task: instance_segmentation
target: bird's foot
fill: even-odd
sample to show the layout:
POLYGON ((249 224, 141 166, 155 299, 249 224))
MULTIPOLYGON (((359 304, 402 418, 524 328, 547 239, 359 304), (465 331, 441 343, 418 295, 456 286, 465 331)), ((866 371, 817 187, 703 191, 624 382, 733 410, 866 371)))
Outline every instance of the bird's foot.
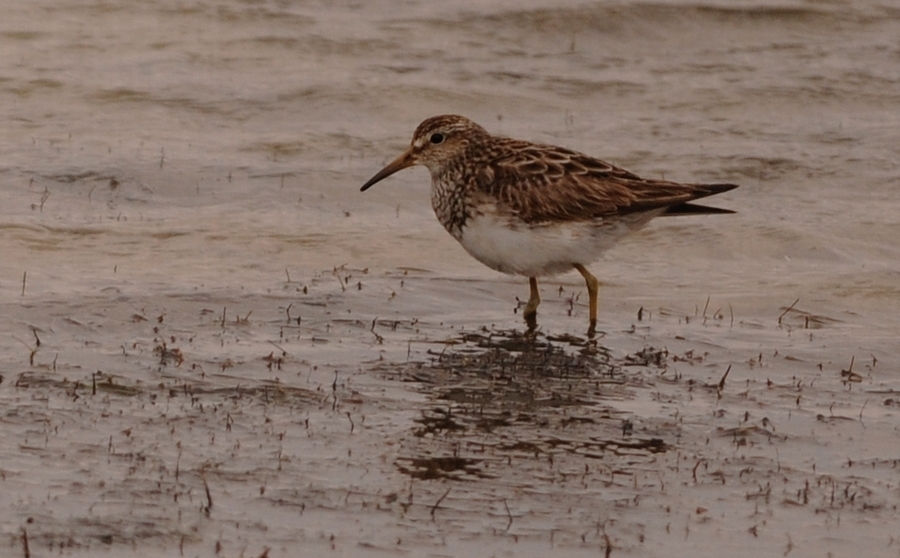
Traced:
POLYGON ((532 333, 536 330, 537 326, 537 320, 536 318, 537 314, 535 309, 529 312, 527 308, 523 315, 528 329, 528 333, 532 333))

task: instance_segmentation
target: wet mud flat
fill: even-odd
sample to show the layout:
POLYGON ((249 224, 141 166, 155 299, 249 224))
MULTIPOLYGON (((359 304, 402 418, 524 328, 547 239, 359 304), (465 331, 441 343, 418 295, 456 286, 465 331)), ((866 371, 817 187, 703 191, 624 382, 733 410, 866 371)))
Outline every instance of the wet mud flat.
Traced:
POLYGON ((472 289, 490 294, 491 286, 449 281, 409 272, 374 277, 365 270, 326 270, 302 282, 286 281, 263 294, 232 290, 137 294, 114 289, 63 301, 47 295, 6 303, 0 394, 4 442, 0 473, 4 556, 185 556, 408 555, 610 556, 846 554, 865 548, 869 556, 900 553, 900 463, 896 443, 900 385, 895 365, 874 354, 852 354, 841 323, 786 304, 770 319, 733 321, 719 312, 690 317, 658 310, 641 316, 605 316, 626 326, 593 339, 569 332, 577 323, 547 301, 545 328, 526 336, 513 315, 504 325, 441 321, 428 307, 436 293, 458 306, 461 315, 482 305, 472 289))

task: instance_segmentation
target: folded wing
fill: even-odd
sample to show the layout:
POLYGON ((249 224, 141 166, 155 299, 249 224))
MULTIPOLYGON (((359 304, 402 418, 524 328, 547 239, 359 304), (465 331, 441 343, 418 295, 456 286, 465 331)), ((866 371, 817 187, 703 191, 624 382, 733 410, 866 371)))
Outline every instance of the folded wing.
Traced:
POLYGON ((550 146, 532 144, 515 140, 508 140, 498 145, 491 163, 475 181, 478 189, 500 200, 500 209, 510 211, 529 223, 596 219, 616 215, 667 208, 666 214, 726 213, 731 211, 687 203, 693 200, 724 192, 737 187, 733 184, 683 184, 661 180, 642 179, 636 175, 605 162, 571 150, 550 146))

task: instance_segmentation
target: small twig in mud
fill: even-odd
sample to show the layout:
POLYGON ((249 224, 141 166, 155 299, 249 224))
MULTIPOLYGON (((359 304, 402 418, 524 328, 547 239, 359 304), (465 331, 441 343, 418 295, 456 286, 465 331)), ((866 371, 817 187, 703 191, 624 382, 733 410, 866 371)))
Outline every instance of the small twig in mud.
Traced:
POLYGON ((96 373, 92 373, 92 395, 96 395, 97 391, 96 378, 97 375, 102 375, 102 371, 97 371, 96 373))
POLYGON ((841 369, 841 374, 842 382, 846 383, 853 382, 861 382, 863 378, 860 374, 856 373, 852 370, 855 360, 855 356, 852 356, 849 368, 846 370, 841 369))
POLYGON ((350 423, 350 433, 352 434, 354 431, 355 426, 351 416, 351 413, 347 410, 346 415, 350 423))
POLYGON ((27 531, 23 526, 22 531, 22 544, 23 548, 24 558, 29 558, 31 557, 28 539, 27 531))
POLYGON ((337 389, 337 385, 338 373, 336 370, 335 373, 334 380, 332 386, 333 392, 332 397, 333 395, 333 400, 332 411, 336 411, 337 399, 337 394, 336 396, 337 389))
POLYGON ((41 343, 37 333, 37 329, 35 327, 31 327, 31 329, 36 340, 36 347, 40 347, 41 343))
POLYGON ((282 351, 282 356, 287 356, 288 354, 286 350, 285 349, 274 342, 273 341, 269 341, 269 343, 281 351, 282 351))
POLYGON ((13 338, 20 342, 30 351, 29 362, 30 366, 34 366, 34 359, 36 355, 38 348, 36 347, 32 349, 30 345, 25 342, 17 337, 14 336, 13 338))
MULTIPOLYGON (((277 455, 277 471, 282 471, 283 453, 283 443, 285 432, 281 432, 278 436, 279 442, 279 447, 277 455)), ((265 490, 265 484, 262 488, 263 491, 265 490)), ((262 495, 264 492, 259 493, 262 495)))
POLYGON ((730 322, 730 327, 733 327, 734 319, 734 314, 733 309, 731 303, 729 303, 729 307, 731 319, 730 322))
POLYGON ((605 523, 603 527, 602 537, 604 541, 604 558, 610 558, 612 549, 611 541, 605 529, 605 523))
POLYGON ((337 268, 335 268, 333 274, 338 280, 341 286, 342 292, 346 292, 346 286, 344 282, 339 273, 337 268))
POLYGON ((729 365, 719 382, 717 386, 717 392, 720 398, 725 385, 725 381, 731 369, 731 365, 729 365))
POLYGON ((703 324, 705 325, 707 317, 706 315, 710 300, 710 295, 708 295, 704 308, 702 316, 703 318, 703 324))
POLYGON ((25 271, 24 273, 23 271, 22 287, 21 296, 25 296, 26 281, 27 275, 27 271, 25 271))
POLYGON ((290 303, 286 310, 287 319, 288 323, 290 323, 292 319, 290 314, 290 310, 292 306, 292 303, 290 303))
POLYGON ((161 156, 159 164, 160 169, 162 169, 164 164, 164 156, 165 158, 164 152, 164 148, 161 148, 161 156))
POLYGON ((692 476, 695 483, 699 482, 698 481, 697 476, 697 470, 701 464, 705 463, 705 460, 701 459, 702 460, 698 460, 692 470, 692 476))
POLYGON ((45 185, 45 189, 42 195, 40 204, 39 209, 40 212, 42 212, 45 203, 50 196, 50 192, 46 186, 45 185))
POLYGON ((375 326, 378 318, 374 318, 370 329, 370 332, 374 334, 376 338, 377 343, 379 344, 383 344, 384 339, 381 335, 374 331, 375 326))
POLYGON ((285 272, 287 277, 287 282, 290 283, 291 283, 291 278, 289 272, 287 268, 285 268, 285 272))
POLYGON ((568 316, 572 316, 574 311, 574 306, 575 302, 579 299, 580 296, 580 292, 576 294, 574 294, 570 297, 569 297, 567 301, 569 305, 568 312, 568 316))
POLYGON ((209 517, 211 510, 213 506, 213 502, 211 497, 211 493, 207 482, 205 478, 203 478, 204 486, 208 502, 207 505, 202 508, 206 516, 209 517))
POLYGON ((637 316, 638 321, 642 321, 643 316, 643 312, 644 308, 645 307, 641 306, 638 311, 637 316))
POLYGON ((223 309, 221 321, 221 327, 225 328, 226 318, 226 311, 227 307, 223 307, 223 309))
POLYGON ((865 428, 865 424, 863 420, 863 413, 866 406, 868 402, 867 398, 860 411, 859 415, 859 419, 864 428, 865 428))
POLYGON ((508 532, 512 525, 513 521, 513 517, 511 514, 511 512, 506 499, 502 499, 508 516, 508 524, 505 530, 507 532, 508 532))
POLYGON ((452 490, 452 486, 447 489, 445 493, 437 500, 430 510, 430 514, 432 518, 432 521, 435 521, 435 513, 441 503, 446 497, 450 492, 452 490))
POLYGON ((176 465, 174 474, 176 481, 179 479, 180 471, 180 461, 182 454, 182 448, 180 440, 176 445, 178 449, 178 454, 176 460, 176 465))
POLYGON ((783 313, 779 316, 778 321, 778 325, 781 325, 783 317, 793 309, 795 305, 799 302, 800 298, 797 298, 789 307, 785 309, 783 313))

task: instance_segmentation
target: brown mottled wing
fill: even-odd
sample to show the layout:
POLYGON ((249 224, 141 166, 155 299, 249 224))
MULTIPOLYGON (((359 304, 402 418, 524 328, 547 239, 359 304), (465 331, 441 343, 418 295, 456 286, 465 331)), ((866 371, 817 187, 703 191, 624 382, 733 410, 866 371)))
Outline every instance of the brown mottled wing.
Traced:
POLYGON ((681 205, 692 200, 728 190, 737 187, 729 184, 695 185, 643 179, 634 174, 597 159, 566 149, 511 140, 500 140, 493 147, 489 166, 476 182, 478 189, 499 199, 501 207, 515 214, 528 223, 570 220, 588 220, 614 215, 645 211, 681 205))

